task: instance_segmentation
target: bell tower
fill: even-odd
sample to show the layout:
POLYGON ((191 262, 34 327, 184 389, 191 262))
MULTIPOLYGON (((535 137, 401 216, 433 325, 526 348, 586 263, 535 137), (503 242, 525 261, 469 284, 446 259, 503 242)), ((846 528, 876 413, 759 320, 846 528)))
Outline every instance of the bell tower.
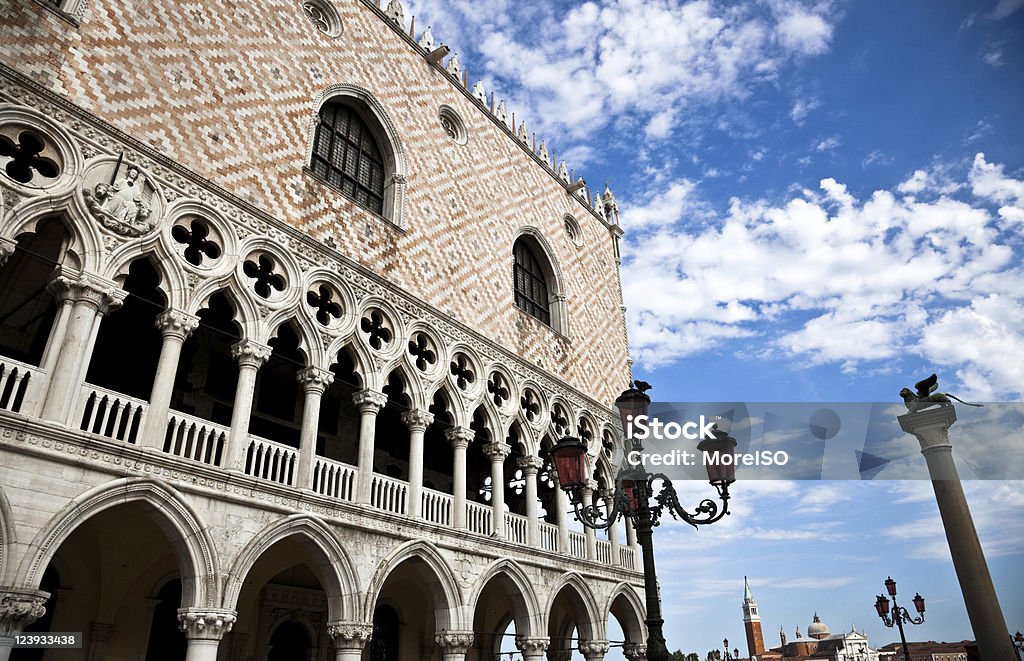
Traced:
POLYGON ((765 651, 765 647, 762 633, 760 617, 758 613, 757 605, 754 599, 746 577, 744 577, 744 584, 743 617, 748 649, 748 656, 752 659, 761 657, 765 651))

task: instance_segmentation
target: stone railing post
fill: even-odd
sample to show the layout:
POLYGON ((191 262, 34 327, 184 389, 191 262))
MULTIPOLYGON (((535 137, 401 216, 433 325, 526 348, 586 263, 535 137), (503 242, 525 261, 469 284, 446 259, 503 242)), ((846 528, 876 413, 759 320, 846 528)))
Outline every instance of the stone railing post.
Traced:
POLYGON ((249 443, 248 434, 257 372, 269 358, 273 348, 248 340, 243 340, 231 345, 231 356, 238 362, 239 371, 232 411, 227 454, 226 468, 244 471, 246 451, 249 443))
POLYGON ((902 430, 917 437, 926 460, 946 538, 981 658, 986 659, 1012 659, 1015 653, 971 514, 953 458, 948 430, 956 420, 956 413, 952 404, 905 414, 897 418, 902 430))
POLYGON ((442 649, 442 661, 465 661, 466 652, 474 645, 474 637, 473 632, 459 631, 443 631, 435 634, 435 642, 442 649))
POLYGON ((180 310, 168 309, 157 317, 156 326, 161 332, 163 340, 140 443, 143 446, 159 449, 163 448, 168 422, 169 408, 182 347, 185 341, 198 327, 200 318, 180 310))
POLYGON ((23 631, 25 627, 44 616, 46 612, 45 604, 50 595, 44 591, 5 587, 0 587, 0 661, 7 661, 11 655, 13 641, 11 637, 23 631))
POLYGON ((387 396, 381 392, 365 389, 354 393, 353 401, 360 413, 360 419, 358 453, 358 468, 355 493, 357 502, 364 503, 369 503, 370 499, 373 473, 375 432, 375 424, 377 415, 387 402, 387 396))
POLYGON ((219 644, 225 634, 230 632, 236 620, 237 615, 235 611, 219 609, 208 609, 186 608, 178 610, 179 629, 185 633, 187 641, 186 661, 217 661, 217 657, 219 644))
POLYGON ((483 448, 484 454, 489 458, 491 467, 491 495, 492 517, 492 533, 495 537, 503 539, 507 537, 505 527, 505 490, 504 461, 511 452, 511 447, 506 443, 500 441, 485 444, 483 448))
POLYGON ((521 653, 524 661, 543 661, 550 644, 549 638, 517 636, 515 640, 515 644, 517 648, 521 653))
POLYGON ((302 489, 311 489, 313 468, 315 457, 322 395, 334 380, 334 375, 329 371, 314 367, 308 367, 299 371, 296 376, 304 392, 303 412, 299 446, 299 460, 296 485, 302 489))
POLYGON ((467 524, 466 500, 467 496, 466 489, 467 478, 466 453, 469 444, 475 436, 473 430, 461 427, 454 427, 446 431, 446 436, 453 449, 453 501, 452 524, 453 528, 465 529, 467 524))
POLYGON ((360 661, 364 649, 367 643, 371 638, 373 625, 360 622, 347 622, 339 621, 328 623, 327 629, 328 635, 331 639, 335 650, 335 661, 360 661))
POLYGON ((415 410, 411 410, 402 414, 402 421, 407 425, 410 434, 408 503, 407 512, 411 518, 421 518, 422 504, 423 467, 424 453, 424 435, 425 431, 433 421, 434 417, 430 412, 415 410))
POLYGON ((527 544, 532 547, 538 547, 540 543, 539 504, 537 493, 537 476, 543 462, 537 456, 526 456, 517 459, 517 466, 523 471, 525 483, 526 511, 527 521, 527 544))

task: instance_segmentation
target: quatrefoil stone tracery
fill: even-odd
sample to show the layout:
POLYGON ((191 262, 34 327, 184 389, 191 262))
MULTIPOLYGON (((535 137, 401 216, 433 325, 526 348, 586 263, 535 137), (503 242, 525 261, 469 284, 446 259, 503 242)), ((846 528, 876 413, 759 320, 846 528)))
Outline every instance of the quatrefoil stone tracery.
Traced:
POLYGON ((540 406, 537 395, 530 389, 526 389, 520 401, 520 405, 526 418, 530 422, 534 422, 540 414, 540 406))
POLYGON ((378 310, 372 310, 369 314, 361 319, 360 326, 361 330, 368 335, 368 342, 373 349, 380 350, 392 341, 393 337, 393 332, 388 326, 383 314, 378 310))
POLYGON ((246 276, 254 281, 253 286, 255 292, 261 297, 266 299, 271 297, 275 291, 280 292, 284 291, 286 287, 286 281, 282 276, 275 272, 276 264, 271 256, 265 254, 259 256, 257 260, 247 259, 243 264, 243 271, 246 276))
POLYGON ((431 366, 437 362, 437 356, 435 351, 433 351, 431 341, 425 333, 420 332, 415 334, 408 344, 408 350, 410 355, 414 357, 416 367, 421 371, 427 371, 431 366))
POLYGON ((221 255, 221 248, 217 243, 209 239, 211 233, 207 222, 195 217, 190 223, 188 227, 181 225, 175 225, 171 230, 172 238, 178 243, 184 245, 183 255, 186 261, 195 266, 202 266, 205 258, 215 260, 221 255))
POLYGON ((314 290, 308 291, 306 297, 306 302, 313 310, 317 322, 324 326, 329 326, 338 320, 342 317, 342 306, 335 300, 336 296, 331 287, 325 284, 321 284, 314 290))
POLYGON ((472 365, 468 357, 462 353, 456 353, 450 365, 450 372, 456 381, 456 385, 462 390, 467 390, 471 384, 475 381, 475 375, 472 369, 472 365))
POLYGON ((510 399, 510 392, 505 383, 504 377, 499 372, 493 372, 487 384, 487 389, 495 405, 501 406, 510 399))
POLYGON ((33 170, 42 177, 52 179, 57 177, 60 173, 60 168, 54 161, 41 155, 47 146, 43 139, 31 131, 21 131, 16 144, 9 136, 0 135, 0 157, 10 157, 11 159, 5 166, 5 172, 12 179, 23 184, 28 184, 34 177, 33 170))

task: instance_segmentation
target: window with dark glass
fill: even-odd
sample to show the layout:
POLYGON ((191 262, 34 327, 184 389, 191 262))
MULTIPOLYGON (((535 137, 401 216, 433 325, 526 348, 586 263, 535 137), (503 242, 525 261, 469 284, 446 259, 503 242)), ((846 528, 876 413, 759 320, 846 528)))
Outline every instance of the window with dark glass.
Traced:
POLYGON ((521 309, 545 323, 550 325, 549 298, 547 280, 540 262, 531 246, 524 239, 518 239, 514 246, 514 283, 515 303, 521 309))
POLYGON ((384 165, 380 150, 368 126, 351 107, 342 103, 327 103, 320 110, 320 122, 316 130, 311 167, 314 173, 360 205, 378 214, 383 214, 384 165))

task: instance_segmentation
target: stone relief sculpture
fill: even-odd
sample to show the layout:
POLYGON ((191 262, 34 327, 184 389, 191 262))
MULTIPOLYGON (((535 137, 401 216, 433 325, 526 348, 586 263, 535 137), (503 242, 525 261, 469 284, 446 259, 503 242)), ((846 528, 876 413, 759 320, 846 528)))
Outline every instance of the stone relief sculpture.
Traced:
POLYGON ((907 408, 911 413, 935 406, 952 406, 952 399, 969 406, 980 407, 984 405, 966 402, 951 394, 936 392, 938 385, 938 376, 934 374, 914 385, 916 392, 904 387, 899 393, 907 408))
POLYGON ((150 202, 153 192, 152 186, 136 165, 128 164, 124 175, 118 178, 122 161, 118 161, 108 182, 101 181, 83 192, 87 205, 94 218, 109 229, 124 236, 139 236, 148 232, 155 226, 150 202))

